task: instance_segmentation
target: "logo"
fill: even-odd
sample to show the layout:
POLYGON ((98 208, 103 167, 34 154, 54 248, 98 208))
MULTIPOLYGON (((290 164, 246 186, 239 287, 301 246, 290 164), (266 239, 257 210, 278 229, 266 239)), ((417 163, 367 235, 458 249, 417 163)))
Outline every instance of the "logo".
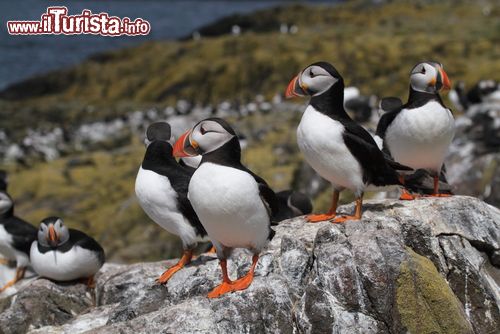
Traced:
POLYGON ((68 15, 68 9, 64 6, 48 7, 46 13, 42 14, 40 21, 7 21, 7 29, 10 35, 57 35, 61 34, 66 35, 75 35, 86 34, 108 36, 135 36, 148 35, 151 30, 151 26, 149 22, 141 18, 137 18, 132 21, 129 17, 120 18, 115 16, 111 16, 107 13, 103 12, 98 14, 94 14, 88 9, 83 10, 81 14, 73 15, 68 15))

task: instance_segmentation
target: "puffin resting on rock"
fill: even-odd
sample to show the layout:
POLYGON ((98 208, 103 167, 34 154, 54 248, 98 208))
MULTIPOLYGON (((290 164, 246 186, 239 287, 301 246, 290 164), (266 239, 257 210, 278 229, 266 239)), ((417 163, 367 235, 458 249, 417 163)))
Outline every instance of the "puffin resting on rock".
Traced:
POLYGON ((194 173, 189 184, 188 197, 201 222, 205 228, 216 250, 223 276, 223 282, 207 295, 211 298, 218 297, 226 293, 245 289, 249 287, 253 279, 260 252, 274 236, 274 232, 271 228, 271 217, 275 216, 279 209, 276 195, 263 179, 252 172, 241 164, 241 150, 239 142, 234 130, 223 120, 219 118, 209 118, 198 123, 193 128, 182 135, 175 144, 173 154, 177 157, 191 156, 201 154, 202 158, 200 165, 194 173), (229 278, 227 271, 227 259, 234 248, 246 248, 253 253, 251 269, 245 276, 234 281, 229 278))
POLYGON ((411 170, 411 168, 400 164, 394 161, 380 150, 373 138, 365 129, 351 119, 346 112, 343 105, 344 95, 344 82, 342 77, 332 65, 326 62, 318 62, 308 66, 292 79, 286 90, 286 97, 305 96, 311 96, 310 102, 303 115, 297 130, 297 139, 299 147, 309 165, 320 175, 331 183, 334 189, 331 207, 327 214, 309 215, 307 219, 311 222, 330 220, 336 224, 348 220, 359 220, 362 216, 362 200, 364 191, 369 185, 380 187, 401 184, 397 170, 411 170), (356 206, 354 215, 343 216, 337 217, 337 208, 340 192, 347 188, 354 192, 356 199, 356 206))

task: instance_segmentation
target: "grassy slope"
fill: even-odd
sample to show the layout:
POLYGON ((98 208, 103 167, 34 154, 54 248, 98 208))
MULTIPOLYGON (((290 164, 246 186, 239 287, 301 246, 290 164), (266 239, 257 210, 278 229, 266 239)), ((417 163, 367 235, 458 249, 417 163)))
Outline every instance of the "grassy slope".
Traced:
MULTIPOLYGON (((443 62, 452 80, 456 78, 465 79, 469 84, 482 77, 491 77, 500 73, 499 22, 493 21, 500 13, 497 6, 489 17, 484 17, 477 6, 464 3, 451 6, 439 2, 425 7, 397 3, 367 9, 351 3, 331 9, 293 7, 265 12, 277 22, 291 22, 299 24, 300 32, 293 36, 274 33, 249 33, 239 37, 224 36, 197 41, 148 43, 139 47, 100 55, 72 69, 53 73, 24 84, 8 93, 12 95, 46 93, 37 97, 26 97, 16 101, 0 101, 2 127, 11 131, 24 128, 27 118, 38 125, 75 122, 112 115, 143 105, 163 106, 179 98, 215 103, 223 99, 249 99, 259 91, 269 96, 283 91, 289 79, 302 67, 313 61, 324 59, 333 62, 343 74, 348 84, 359 85, 365 94, 405 95, 408 71, 417 60, 432 58, 443 62), (90 105, 95 111, 90 114, 86 112, 90 105)), ((18 213, 35 223, 51 213, 64 216, 68 224, 88 231, 104 244, 111 258, 126 261, 157 259, 178 254, 178 242, 147 219, 132 196, 134 179, 144 149, 137 139, 127 149, 111 153, 97 152, 78 155, 84 159, 89 158, 95 165, 67 168, 68 158, 24 169, 9 166, 12 195, 19 201, 18 213)), ((247 137, 253 128, 272 127, 262 141, 252 143, 244 158, 249 167, 265 178, 278 190, 288 187, 302 159, 296 150, 294 128, 298 120, 296 115, 288 114, 253 115, 233 122, 247 137), (286 155, 275 154, 278 147, 290 148, 286 155)), ((325 193, 316 200, 316 209, 327 207, 330 195, 325 193)))
POLYGON ((481 78, 500 74, 500 37, 496 32, 500 30, 500 22, 494 19, 500 15, 500 8, 496 5, 489 16, 483 16, 480 6, 467 2, 437 2, 426 5, 411 5, 401 2, 379 7, 359 5, 355 2, 332 8, 315 7, 307 8, 294 6, 254 15, 258 24, 272 26, 272 22, 293 22, 300 27, 297 35, 282 35, 276 32, 262 33, 248 33, 238 37, 224 36, 196 41, 147 43, 139 47, 99 55, 72 69, 55 72, 18 85, 4 92, 3 96, 15 99, 0 102, 9 130, 24 127, 26 116, 35 117, 38 123, 66 123, 116 114, 140 106, 164 106, 180 98, 206 103, 219 102, 223 99, 242 100, 253 98, 258 92, 271 96, 283 90, 290 77, 308 63, 318 60, 328 60, 335 64, 344 76, 347 83, 359 86, 366 94, 391 95, 405 95, 408 70, 418 61, 433 58, 444 63, 450 77, 464 79, 470 84, 481 78), (92 114, 86 113, 90 109, 96 110, 92 114))

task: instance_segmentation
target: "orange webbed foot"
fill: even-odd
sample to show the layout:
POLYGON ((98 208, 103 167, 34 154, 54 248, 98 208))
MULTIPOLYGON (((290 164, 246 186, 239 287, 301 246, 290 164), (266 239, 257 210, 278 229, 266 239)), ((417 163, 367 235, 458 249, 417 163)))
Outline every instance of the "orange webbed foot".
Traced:
POLYGON ((307 222, 311 223, 315 223, 325 221, 331 220, 331 219, 335 218, 336 214, 313 214, 306 216, 306 218, 307 222))
POLYGON ((160 277, 156 279, 156 282, 159 284, 166 284, 171 277, 178 271, 183 268, 183 265, 176 264, 165 271, 160 277))
POLYGON ((162 274, 156 281, 159 284, 166 284, 171 277, 178 271, 184 267, 185 265, 190 263, 193 257, 193 251, 191 250, 186 250, 181 258, 178 263, 171 267, 162 274))
POLYGON ((417 199, 417 198, 421 196, 413 195, 407 192, 403 192, 400 197, 399 200, 405 200, 409 201, 417 199))
POLYGON ((347 221, 358 220, 362 219, 361 218, 356 216, 345 215, 347 216, 342 216, 338 217, 331 221, 333 223, 343 223, 347 221))
POLYGON ((210 298, 217 298, 229 292, 233 292, 234 291, 232 282, 222 282, 222 283, 212 290, 212 291, 208 293, 207 297, 210 298))
POLYGON ((254 276, 253 273, 250 273, 245 276, 233 282, 233 287, 234 291, 238 291, 247 289, 251 284, 253 281, 254 276))

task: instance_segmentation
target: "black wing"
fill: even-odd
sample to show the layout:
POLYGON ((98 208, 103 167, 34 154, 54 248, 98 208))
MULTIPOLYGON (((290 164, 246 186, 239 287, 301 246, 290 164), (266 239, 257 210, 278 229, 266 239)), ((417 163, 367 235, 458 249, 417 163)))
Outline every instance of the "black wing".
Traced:
POLYGON ((397 116, 401 111, 403 107, 401 107, 397 109, 386 113, 381 117, 377 126, 376 133, 376 135, 383 139, 385 138, 385 134, 388 128, 397 116))
POLYGON ((36 239, 37 235, 37 228, 25 221, 17 217, 13 216, 4 221, 3 224, 6 231, 12 236, 13 240, 13 247, 18 250, 28 254, 30 253, 30 249, 32 242, 36 239))
POLYGON ((97 253, 98 258, 101 264, 105 262, 105 255, 104 250, 98 242, 91 237, 84 233, 78 230, 73 229, 69 229, 70 235, 70 242, 67 244, 74 246, 80 246, 80 247, 97 253))
POLYGON ((274 221, 278 214, 279 210, 279 202, 277 197, 275 193, 269 186, 265 180, 242 165, 241 169, 247 172, 252 175, 258 184, 259 188, 259 194, 265 206, 268 211, 271 221, 274 221))
POLYGON ((377 186, 382 186, 396 184, 400 184, 396 171, 390 167, 382 151, 380 151, 373 138, 366 130, 354 122, 344 123, 345 129, 343 136, 344 141, 349 150, 354 156, 360 164, 363 170, 363 178, 364 182, 373 184, 377 186))

